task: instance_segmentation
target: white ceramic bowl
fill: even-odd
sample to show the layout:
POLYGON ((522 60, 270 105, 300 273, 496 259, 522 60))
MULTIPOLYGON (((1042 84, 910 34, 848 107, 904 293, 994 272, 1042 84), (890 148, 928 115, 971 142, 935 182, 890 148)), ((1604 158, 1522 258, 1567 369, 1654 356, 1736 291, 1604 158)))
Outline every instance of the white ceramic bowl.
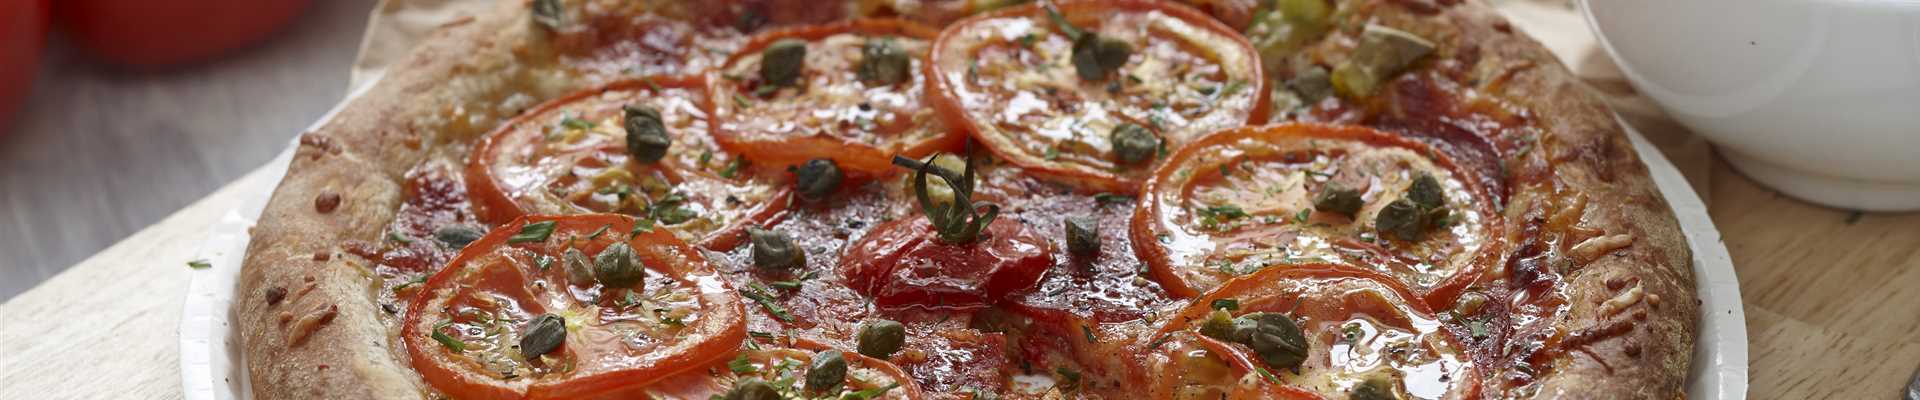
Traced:
POLYGON ((1674 118, 1715 143, 1731 164, 1752 178, 1798 198, 1836 207, 1877 211, 1920 210, 1920 0, 1580 0, 1581 6, 1604 46, 1634 86, 1662 106, 1674 118))

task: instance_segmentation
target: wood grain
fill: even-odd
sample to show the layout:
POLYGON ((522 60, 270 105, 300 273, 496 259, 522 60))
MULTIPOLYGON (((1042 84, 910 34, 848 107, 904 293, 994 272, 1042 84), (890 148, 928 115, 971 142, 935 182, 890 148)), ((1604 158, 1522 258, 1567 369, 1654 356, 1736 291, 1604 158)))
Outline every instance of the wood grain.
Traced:
POLYGON ((126 71, 99 64, 74 50, 60 35, 54 35, 27 106, 11 125, 0 127, 0 278, 0 299, 9 298, 259 166, 286 147, 290 139, 330 108, 343 95, 352 62, 374 0, 318 1, 289 27, 266 43, 205 64, 160 71, 126 71))

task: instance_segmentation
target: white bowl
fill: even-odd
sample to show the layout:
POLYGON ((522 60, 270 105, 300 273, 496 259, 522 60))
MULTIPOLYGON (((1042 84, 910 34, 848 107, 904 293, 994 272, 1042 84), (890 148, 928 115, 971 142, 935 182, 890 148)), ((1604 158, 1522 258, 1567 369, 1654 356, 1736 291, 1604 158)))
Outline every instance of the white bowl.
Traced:
POLYGON ((1799 198, 1840 208, 1883 211, 1920 210, 1920 0, 1580 0, 1581 6, 1598 37, 1636 89, 1662 106, 1673 118, 1714 142, 1733 166, 1757 181, 1799 198))

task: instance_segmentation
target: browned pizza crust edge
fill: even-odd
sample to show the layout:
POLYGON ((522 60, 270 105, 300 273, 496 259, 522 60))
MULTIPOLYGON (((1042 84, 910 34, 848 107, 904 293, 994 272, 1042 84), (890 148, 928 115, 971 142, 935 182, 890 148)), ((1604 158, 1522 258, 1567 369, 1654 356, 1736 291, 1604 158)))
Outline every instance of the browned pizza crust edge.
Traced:
MULTIPOLYGON (((1675 216, 1611 111, 1545 47, 1511 27, 1509 22, 1481 1, 1472 1, 1443 10, 1443 20, 1459 34, 1457 43, 1473 43, 1480 52, 1480 89, 1527 109, 1544 132, 1535 151, 1521 157, 1523 163, 1553 162, 1553 177, 1572 192, 1584 194, 1584 201, 1565 201, 1571 210, 1525 205, 1521 202, 1556 204, 1544 198, 1522 199, 1518 195, 1508 203, 1508 225, 1517 228, 1528 219, 1571 211, 1583 222, 1576 225, 1600 231, 1599 235, 1564 245, 1565 268, 1555 268, 1570 295, 1566 317, 1554 323, 1564 347, 1534 393, 1534 398, 1612 398, 1663 399, 1684 397, 1699 313, 1691 251, 1675 216)), ((1520 234, 1520 229, 1510 229, 1510 235, 1520 234)))
MULTIPOLYGON (((466 121, 491 121, 511 116, 509 96, 529 92, 556 94, 567 87, 527 87, 543 70, 519 60, 542 58, 532 39, 544 34, 528 23, 525 1, 502 1, 485 14, 448 23, 375 86, 322 127, 303 136, 291 167, 253 232, 234 305, 254 395, 261 398, 421 398, 426 392, 397 343, 389 342, 398 329, 379 318, 378 285, 367 260, 342 253, 341 244, 350 241, 376 242, 404 199, 404 173, 436 151, 457 151, 483 127, 468 126, 466 121)), ((1590 261, 1564 272, 1571 295, 1567 317, 1555 324, 1563 334, 1602 337, 1565 352, 1541 383, 1536 398, 1682 398, 1698 317, 1690 252, 1673 215, 1611 113, 1542 46, 1512 29, 1485 4, 1470 2, 1444 9, 1439 16, 1457 31, 1456 43, 1476 43, 1487 74, 1504 76, 1499 86, 1486 88, 1504 100, 1529 108, 1547 132, 1531 161, 1555 160, 1557 179, 1586 196, 1582 226, 1601 229, 1608 241, 1586 247, 1590 261)), ((1528 209, 1511 205, 1508 219, 1519 222, 1528 209)))

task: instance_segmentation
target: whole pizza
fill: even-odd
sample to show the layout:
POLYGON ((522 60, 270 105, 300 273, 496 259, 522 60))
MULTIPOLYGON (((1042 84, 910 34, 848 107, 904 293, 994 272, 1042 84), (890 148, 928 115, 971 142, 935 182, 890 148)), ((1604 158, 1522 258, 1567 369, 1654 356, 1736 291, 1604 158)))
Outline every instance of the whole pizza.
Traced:
POLYGON ((292 165, 254 230, 235 302, 252 393, 257 398, 594 398, 797 399, 1065 398, 1242 399, 1681 398, 1698 314, 1688 248, 1666 203, 1611 114, 1547 52, 1477 0, 760 0, 512 0, 447 24, 328 123, 302 136, 292 165))

